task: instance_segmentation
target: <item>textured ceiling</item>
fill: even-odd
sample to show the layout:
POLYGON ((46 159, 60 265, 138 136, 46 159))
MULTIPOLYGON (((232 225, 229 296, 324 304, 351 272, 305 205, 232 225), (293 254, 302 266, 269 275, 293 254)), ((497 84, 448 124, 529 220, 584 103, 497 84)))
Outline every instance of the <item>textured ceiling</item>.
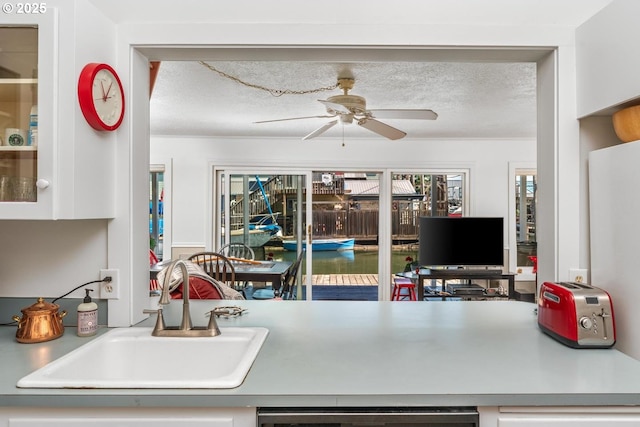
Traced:
MULTIPOLYGON (((369 109, 432 109, 440 115, 436 121, 406 120, 382 120, 388 124, 407 132, 407 138, 534 138, 536 130, 536 68, 534 63, 436 62, 305 62, 283 61, 205 61, 216 69, 234 77, 224 77, 196 61, 164 61, 161 65, 151 100, 151 135, 199 135, 229 137, 302 137, 331 119, 318 118, 259 124, 254 121, 321 115, 326 113, 323 105, 316 100, 342 93, 339 89, 316 93, 274 96, 266 91, 252 87, 247 84, 280 90, 306 91, 335 85, 338 77, 349 76, 355 78, 355 86, 350 93, 365 97, 369 109)), ((325 133, 322 137, 347 137, 382 138, 356 125, 336 126, 325 133)))

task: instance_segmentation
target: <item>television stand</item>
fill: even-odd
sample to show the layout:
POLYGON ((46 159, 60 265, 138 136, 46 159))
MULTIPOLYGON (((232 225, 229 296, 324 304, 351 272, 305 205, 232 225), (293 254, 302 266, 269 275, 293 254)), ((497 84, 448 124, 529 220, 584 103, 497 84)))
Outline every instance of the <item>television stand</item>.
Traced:
POLYGON ((474 273, 472 274, 476 274, 480 275, 482 274, 491 275, 498 275, 503 273, 503 269, 470 269, 465 271, 469 271, 474 273))
POLYGON ((424 269, 424 271, 430 271, 436 274, 443 276, 455 276, 455 278, 466 278, 459 276, 472 275, 476 278, 479 276, 484 275, 492 276, 501 275, 504 271, 501 269, 461 269, 424 269))
POLYGON ((417 276, 415 272, 410 273, 417 279, 417 297, 418 301, 424 300, 425 293, 424 292, 425 287, 424 284, 426 280, 437 279, 442 280, 442 291, 446 292, 446 280, 456 279, 465 280, 508 280, 508 291, 507 295, 508 299, 515 299, 515 273, 506 273, 501 270, 467 269, 420 269, 417 276))

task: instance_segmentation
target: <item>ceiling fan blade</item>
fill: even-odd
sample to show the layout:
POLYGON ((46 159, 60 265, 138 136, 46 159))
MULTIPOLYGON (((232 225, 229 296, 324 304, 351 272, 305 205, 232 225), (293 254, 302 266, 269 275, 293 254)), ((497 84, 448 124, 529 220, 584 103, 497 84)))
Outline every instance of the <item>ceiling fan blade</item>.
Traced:
POLYGON ((386 124, 371 118, 365 118, 358 121, 358 125, 387 138, 393 140, 402 139, 406 134, 406 133, 386 124))
POLYGON ((406 119, 429 120, 434 120, 438 118, 438 114, 433 111, 429 109, 379 109, 375 110, 369 110, 372 116, 376 118, 391 119, 406 119))
POLYGON ((323 100, 317 100, 320 102, 324 105, 329 109, 334 111, 337 113, 347 114, 351 114, 352 112, 346 107, 344 105, 329 101, 323 100))
POLYGON ((307 140, 316 137, 320 135, 338 123, 338 120, 332 120, 309 134, 302 138, 303 140, 307 140))
POLYGON ((267 123, 284 121, 297 120, 315 118, 332 118, 336 116, 334 115, 324 115, 320 116, 315 116, 297 117, 291 118, 277 119, 252 122, 255 124, 267 123))

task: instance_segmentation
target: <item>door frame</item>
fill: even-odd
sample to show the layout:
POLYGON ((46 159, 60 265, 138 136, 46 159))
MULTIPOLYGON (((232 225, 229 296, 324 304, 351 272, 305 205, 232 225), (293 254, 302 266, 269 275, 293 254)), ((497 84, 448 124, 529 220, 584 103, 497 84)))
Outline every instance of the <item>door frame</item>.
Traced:
POLYGON ((522 162, 514 161, 509 163, 509 190, 508 201, 509 207, 508 212, 508 232, 509 240, 508 245, 510 249, 508 266, 510 271, 516 272, 516 280, 531 279, 528 275, 523 275, 518 272, 517 257, 517 251, 516 214, 516 176, 523 173, 529 173, 538 176, 537 166, 536 162, 522 162))
MULTIPOLYGON (((225 219, 225 224, 221 223, 220 216, 215 214, 220 211, 220 200, 217 194, 230 194, 230 180, 225 178, 224 189, 219 188, 220 184, 217 178, 220 173, 224 173, 225 176, 238 175, 292 175, 305 177, 305 187, 306 191, 305 202, 307 206, 312 206, 312 174, 311 170, 296 168, 273 168, 237 166, 216 166, 212 164, 209 166, 208 195, 207 205, 208 207, 207 218, 215 218, 215 221, 207 221, 206 225, 207 229, 206 247, 209 251, 221 244, 221 230, 224 228, 229 236, 230 216, 230 207, 228 203, 223 206, 225 219)), ((311 299, 311 277, 312 271, 311 267, 312 261, 311 244, 310 239, 306 239, 306 264, 308 267, 308 271, 305 284, 308 285, 307 299, 311 299)), ((305 213, 305 221, 309 226, 312 222, 312 211, 308 209, 305 213)))

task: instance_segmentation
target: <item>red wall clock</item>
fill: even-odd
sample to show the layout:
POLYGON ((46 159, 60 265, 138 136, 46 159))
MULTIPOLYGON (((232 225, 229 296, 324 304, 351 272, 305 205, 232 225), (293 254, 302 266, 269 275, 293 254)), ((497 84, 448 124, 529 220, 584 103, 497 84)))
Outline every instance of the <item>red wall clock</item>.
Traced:
POLYGON ((101 63, 89 63, 81 71, 78 82, 78 99, 81 110, 89 125, 99 131, 113 131, 119 127, 124 117, 125 105, 124 91, 120 80, 116 72, 111 66, 101 63))

